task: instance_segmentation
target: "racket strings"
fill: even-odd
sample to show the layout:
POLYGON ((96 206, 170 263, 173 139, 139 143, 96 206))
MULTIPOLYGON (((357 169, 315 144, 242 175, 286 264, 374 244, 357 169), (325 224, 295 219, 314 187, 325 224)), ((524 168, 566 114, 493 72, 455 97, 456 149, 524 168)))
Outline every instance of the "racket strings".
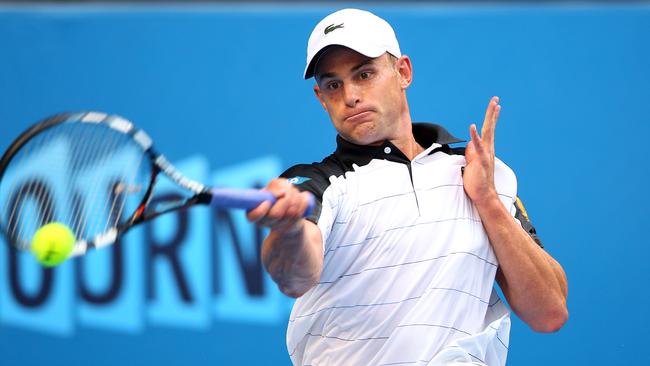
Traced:
POLYGON ((81 218, 87 214, 86 209, 84 205, 82 196, 76 192, 70 197, 71 211, 70 209, 71 217, 71 222, 76 223, 71 228, 76 238, 86 238, 88 232, 85 226, 81 225, 81 218))
MULTIPOLYGON (((41 226, 53 220, 56 213, 54 212, 55 206, 54 199, 49 192, 47 185, 48 184, 40 184, 38 189, 39 193, 38 197, 46 202, 46 210, 44 215, 40 216, 41 220, 38 225, 34 230, 35 231, 41 226)), ((41 147, 45 147, 45 138, 44 136, 40 145, 41 147)), ((47 132, 53 135, 53 131, 49 130, 47 132)), ((60 159, 64 157, 59 157, 60 159)))
MULTIPOLYGON (((17 199, 15 200, 11 199, 12 195, 7 197, 3 197, 5 200, 5 207, 2 212, 6 212, 9 206, 11 205, 12 209, 8 216, 7 222, 7 229, 9 230, 9 234, 12 235, 15 233, 16 225, 16 218, 20 211, 17 212, 18 205, 22 203, 17 199), (13 206, 11 204, 13 201, 13 206)), ((27 153, 20 155, 19 163, 18 161, 19 166, 23 166, 25 159, 29 152, 29 151, 35 146, 31 145, 27 147, 27 153)), ((31 187, 28 185, 21 185, 17 196, 22 197, 31 187)))
MULTIPOLYGON (((83 144, 75 146, 71 154, 70 164, 71 166, 71 182, 83 186, 82 182, 81 174, 87 171, 83 166, 83 162, 95 161, 98 155, 102 154, 105 155, 107 150, 106 140, 102 141, 101 130, 92 125, 78 124, 71 125, 75 130, 73 135, 77 140, 85 142, 83 144), (98 148, 104 148, 105 152, 98 148)), ((91 217, 91 211, 89 211, 87 206, 89 197, 93 198, 93 202, 91 202, 91 208, 94 201, 100 188, 100 182, 95 182, 89 181, 88 184, 89 189, 86 193, 86 199, 83 194, 78 193, 76 198, 78 201, 79 210, 70 211, 72 215, 70 219, 73 224, 73 231, 76 237, 87 237, 88 232, 93 232, 92 228, 89 231, 88 221, 91 217)))
POLYGON ((133 159, 126 160, 120 175, 123 179, 114 182, 110 184, 110 193, 112 202, 110 211, 108 213, 108 220, 103 231, 107 231, 109 227, 116 227, 121 220, 123 211, 127 203, 126 196, 132 189, 137 189, 136 184, 136 180, 141 168, 141 164, 145 157, 145 154, 141 154, 139 159, 133 159))
MULTIPOLYGON (((52 220, 55 214, 54 200, 46 183, 40 180, 34 183, 37 193, 36 198, 37 202, 45 202, 45 206, 41 212, 39 216, 41 220, 38 223, 36 228, 29 228, 28 232, 34 230, 52 220)), ((45 139, 50 138, 53 134, 51 130, 47 130, 48 135, 43 136, 36 147, 40 150, 41 149, 46 149, 45 139)), ((27 225, 23 225, 23 228, 27 229, 27 225)), ((27 202, 24 199, 23 202, 27 202)), ((53 152, 49 154, 53 154, 53 152)))
MULTIPOLYGON (((78 223, 79 231, 81 227, 85 228, 89 233, 98 233, 106 230, 109 221, 104 214, 106 207, 109 203, 109 199, 104 195, 107 190, 105 186, 107 177, 100 173, 108 168, 106 162, 111 160, 115 148, 119 145, 123 137, 122 135, 109 129, 106 126, 100 125, 95 128, 83 130, 91 136, 84 136, 87 141, 94 141, 96 142, 83 145, 89 149, 77 154, 73 154, 73 160, 72 164, 75 168, 77 179, 76 177, 75 182, 79 180, 78 175, 88 171, 81 168, 85 162, 95 162, 91 168, 95 174, 93 174, 89 181, 91 189, 87 195, 90 199, 86 215, 74 218, 78 223), (103 225, 102 229, 98 228, 103 225), (105 129, 105 131, 98 128, 105 129)), ((85 125, 80 125, 80 127, 88 127, 85 125)))
MULTIPOLYGON (((35 209, 35 213, 38 218, 37 224, 43 222, 53 215, 51 212, 52 210, 48 200, 52 198, 46 193, 47 191, 44 184, 41 184, 38 180, 34 180, 27 184, 26 184, 29 188, 26 196, 20 198, 21 206, 17 222, 18 223, 22 222, 24 224, 17 225, 18 229, 17 235, 14 237, 21 238, 24 232, 29 232, 32 228, 29 221, 21 220, 20 219, 22 215, 27 215, 31 212, 24 210, 29 210, 29 197, 34 197, 35 209)), ((11 234, 16 234, 15 231, 11 234)))
MULTIPOLYGON (((126 193, 133 189, 137 190, 138 189, 142 189, 142 187, 138 188, 136 182, 137 184, 137 172, 141 171, 142 163, 145 159, 145 155, 143 153, 137 163, 132 170, 134 174, 131 174, 131 178, 128 183, 125 187, 119 187, 123 190, 126 190, 125 194, 126 193)), ((114 226, 117 226, 119 222, 126 207, 127 199, 121 199, 121 205, 115 218, 114 226)), ((119 193, 122 194, 121 190, 119 193)))
POLYGON ((13 164, 15 173, 23 179, 15 199, 7 202, 14 202, 12 212, 9 217, 10 236, 21 246, 28 246, 31 236, 38 228, 52 220, 56 214, 54 208, 54 200, 48 188, 48 184, 39 177, 47 176, 54 167, 50 162, 54 163, 64 157, 56 155, 56 145, 61 142, 51 130, 45 130, 30 140, 19 152, 20 158, 13 164), (19 167, 26 169, 28 174, 17 171, 19 167), (35 212, 30 212, 30 207, 35 205, 35 212), (41 171, 37 171, 33 167, 39 165, 41 171))
MULTIPOLYGON (((113 130, 104 125, 99 125, 88 131, 87 141, 96 141, 85 145, 86 149, 72 155, 76 159, 71 164, 76 167, 82 167, 92 161, 90 179, 91 189, 87 195, 88 199, 82 204, 83 210, 78 210, 73 219, 76 223, 78 235, 83 233, 86 238, 105 232, 119 223, 122 214, 115 215, 114 210, 117 205, 125 206, 127 201, 122 191, 116 189, 127 176, 132 183, 136 180, 138 175, 139 163, 135 169, 132 166, 132 152, 136 151, 140 158, 136 159, 140 162, 145 155, 141 149, 137 148, 129 137, 113 130), (126 154, 127 159, 119 154, 126 154), (116 169, 119 165, 122 169, 116 169)), ((80 180, 79 175, 85 170, 80 168, 75 171, 77 177, 74 181, 80 180)))
MULTIPOLYGON (((7 228, 8 232, 11 237, 15 237, 15 233, 17 226, 17 218, 22 211, 22 203, 20 199, 17 199, 16 196, 10 196, 6 198, 2 198, 6 200, 5 205, 3 212, 7 212, 8 207, 12 206, 11 212, 8 215, 7 224, 7 228), (17 208, 20 206, 21 208, 17 208)), ((17 197, 23 197, 23 195, 27 194, 31 187, 32 186, 24 184, 20 186, 20 188, 17 197)), ((26 155, 22 155, 19 160, 21 165, 23 164, 26 155)))
MULTIPOLYGON (((10 216, 11 224, 10 236, 24 245, 28 245, 29 240, 24 240, 24 234, 33 232, 43 225, 54 216, 54 211, 52 197, 45 183, 35 175, 27 179, 25 183, 21 184, 21 190, 15 198, 12 212, 10 216), (35 213, 29 211, 30 201, 35 201, 38 207, 35 213), (26 218, 30 216, 37 216, 37 221, 26 218)), ((20 161, 18 166, 32 166, 29 162, 40 157, 36 154, 45 150, 47 146, 42 142, 52 138, 52 131, 46 130, 33 143, 26 145, 27 149, 21 154, 20 161)))
POLYGON ((11 217, 7 225, 9 236, 14 242, 18 244, 21 249, 25 248, 29 246, 29 242, 21 239, 24 232, 32 232, 36 230, 45 222, 47 222, 47 218, 53 216, 52 209, 47 203, 52 199, 49 190, 42 181, 35 179, 21 185, 21 195, 13 195, 9 201, 12 202, 14 207, 21 205, 20 214, 24 216, 11 217), (27 215, 24 211, 25 202, 29 200, 32 197, 36 206, 32 215, 37 216, 36 223, 31 220, 26 220, 23 218, 27 215))
MULTIPOLYGON (((82 194, 76 192, 69 196, 71 206, 69 222, 72 224, 71 228, 76 238, 82 237, 86 237, 88 231, 84 222, 84 218, 88 215, 85 205, 85 200, 82 194)), ((89 132, 83 137, 86 141, 78 151, 73 151, 71 156, 87 156, 92 146, 100 143, 95 134, 89 132)), ((75 159, 71 159, 72 170, 71 182, 78 182, 81 169, 75 165, 75 159)), ((79 131, 85 127, 81 124, 74 124, 71 128, 75 129, 73 134, 79 138, 83 134, 79 131)))

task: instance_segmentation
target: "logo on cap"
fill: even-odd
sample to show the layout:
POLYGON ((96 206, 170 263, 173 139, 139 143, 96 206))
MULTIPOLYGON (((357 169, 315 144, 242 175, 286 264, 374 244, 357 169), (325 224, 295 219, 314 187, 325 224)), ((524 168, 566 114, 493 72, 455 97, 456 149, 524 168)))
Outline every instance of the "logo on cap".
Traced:
POLYGON ((340 23, 342 24, 337 24, 339 25, 332 24, 326 27, 324 31, 324 34, 327 34, 339 28, 344 28, 344 23, 340 23))

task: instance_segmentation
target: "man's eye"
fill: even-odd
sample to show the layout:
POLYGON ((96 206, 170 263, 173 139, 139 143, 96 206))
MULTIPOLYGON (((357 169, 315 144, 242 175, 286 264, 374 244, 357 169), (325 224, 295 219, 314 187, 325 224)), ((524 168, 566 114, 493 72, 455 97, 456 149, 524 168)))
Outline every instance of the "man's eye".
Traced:
POLYGON ((340 87, 340 83, 335 81, 327 84, 327 88, 331 90, 335 90, 339 88, 340 87))
POLYGON ((371 75, 370 72, 361 72, 359 75, 360 78, 362 79, 366 79, 370 78, 371 75))

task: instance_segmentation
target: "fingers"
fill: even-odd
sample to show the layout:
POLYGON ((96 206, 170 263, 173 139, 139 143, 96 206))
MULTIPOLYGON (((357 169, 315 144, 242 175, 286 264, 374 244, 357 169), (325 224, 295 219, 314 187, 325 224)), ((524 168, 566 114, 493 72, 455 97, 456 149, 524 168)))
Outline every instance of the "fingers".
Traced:
POLYGON ((472 141, 470 141, 466 146, 466 155, 473 155, 475 152, 474 142, 472 141))
POLYGON ((300 206, 302 206, 299 196, 299 192, 291 192, 284 197, 279 199, 274 204, 266 215, 270 220, 279 220, 297 218, 301 218, 300 206))
POLYGON ((486 143, 492 152, 494 149, 494 140, 496 125, 500 113, 501 107, 499 104, 499 100, 500 100, 498 96, 493 96, 490 101, 487 108, 481 134, 483 139, 486 143))
MULTIPOLYGON (((255 208, 247 212, 247 219, 252 222, 257 222, 264 218, 269 212, 273 205, 270 201, 265 201, 259 205, 255 208)), ((263 189, 266 190, 273 194, 276 199, 280 199, 286 195, 285 183, 289 184, 281 179, 274 179, 263 189)))
POLYGON ((287 230, 297 225, 303 218, 304 213, 309 203, 309 192, 301 192, 285 179, 279 178, 271 181, 265 189, 272 193, 276 198, 274 205, 267 201, 247 213, 247 217, 250 221, 255 222, 259 225, 269 227, 274 230, 287 230))
POLYGON ((472 151, 479 150, 483 149, 482 148, 482 140, 478 133, 477 128, 475 124, 471 124, 470 127, 470 134, 472 146, 472 151))
POLYGON ((270 210, 271 206, 272 205, 270 201, 266 201, 264 202, 253 209, 248 211, 246 215, 248 220, 251 222, 257 222, 263 218, 268 212, 270 210))

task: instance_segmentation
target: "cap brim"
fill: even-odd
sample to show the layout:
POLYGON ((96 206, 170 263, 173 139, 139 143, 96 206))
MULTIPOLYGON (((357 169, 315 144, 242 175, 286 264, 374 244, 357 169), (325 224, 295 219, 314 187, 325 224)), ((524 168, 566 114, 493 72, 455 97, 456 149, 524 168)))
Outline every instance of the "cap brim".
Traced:
POLYGON ((373 47, 367 44, 363 44, 355 45, 348 41, 343 44, 345 42, 333 42, 323 45, 317 53, 312 57, 310 62, 306 67, 304 73, 304 80, 308 79, 314 76, 315 69, 318 62, 326 50, 334 46, 339 46, 348 48, 363 55, 367 57, 374 58, 378 57, 382 55, 387 52, 385 49, 377 47, 373 47))
POLYGON ((333 46, 341 46, 339 45, 326 45, 326 46, 320 49, 312 58, 310 62, 306 67, 304 73, 304 79, 306 80, 314 76, 315 69, 316 65, 325 51, 333 46))

